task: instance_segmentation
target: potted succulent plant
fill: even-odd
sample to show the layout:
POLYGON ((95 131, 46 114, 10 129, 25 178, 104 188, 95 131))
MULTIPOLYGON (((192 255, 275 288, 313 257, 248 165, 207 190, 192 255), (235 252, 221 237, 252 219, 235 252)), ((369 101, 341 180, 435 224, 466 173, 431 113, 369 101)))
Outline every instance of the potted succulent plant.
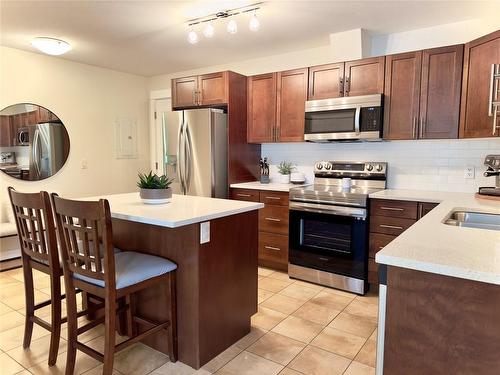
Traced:
POLYGON ((139 180, 137 184, 140 189, 140 196, 143 202, 147 204, 160 204, 167 203, 171 200, 172 196, 172 190, 170 187, 174 179, 170 179, 165 175, 158 176, 151 171, 148 174, 138 173, 139 180))
POLYGON ((279 182, 285 184, 291 183, 290 182, 290 176, 291 172, 295 169, 295 167, 291 162, 283 161, 277 166, 280 175, 279 178, 279 182))

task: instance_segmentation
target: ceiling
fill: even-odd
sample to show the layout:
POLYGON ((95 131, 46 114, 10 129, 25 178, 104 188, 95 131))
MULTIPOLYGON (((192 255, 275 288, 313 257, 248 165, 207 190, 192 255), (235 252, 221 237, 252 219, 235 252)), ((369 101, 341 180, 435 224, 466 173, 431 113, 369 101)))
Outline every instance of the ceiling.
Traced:
POLYGON ((50 36, 68 41, 74 48, 62 58, 70 60, 146 76, 150 76, 220 64, 327 45, 329 33, 362 28, 374 34, 386 34, 487 16, 498 11, 499 1, 273 1, 264 1, 258 13, 262 29, 255 33, 249 31, 247 26, 249 15, 238 16, 239 32, 232 36, 225 31, 225 21, 215 25, 217 34, 210 41, 202 37, 198 44, 190 45, 187 41, 187 20, 226 9, 254 3, 250 1, 12 1, 1 0, 0 5, 0 43, 5 46, 32 51, 31 39, 37 36, 50 36))

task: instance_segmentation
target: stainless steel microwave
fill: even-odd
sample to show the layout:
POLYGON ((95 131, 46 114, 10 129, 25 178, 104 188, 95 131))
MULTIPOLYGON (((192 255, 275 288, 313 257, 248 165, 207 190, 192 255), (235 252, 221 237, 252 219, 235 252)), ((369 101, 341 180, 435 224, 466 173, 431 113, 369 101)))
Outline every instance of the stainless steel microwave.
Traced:
POLYGON ((383 121, 383 94, 375 94, 373 95, 357 96, 308 101, 306 102, 305 111, 305 141, 316 142, 351 141, 376 141, 382 139, 383 121))

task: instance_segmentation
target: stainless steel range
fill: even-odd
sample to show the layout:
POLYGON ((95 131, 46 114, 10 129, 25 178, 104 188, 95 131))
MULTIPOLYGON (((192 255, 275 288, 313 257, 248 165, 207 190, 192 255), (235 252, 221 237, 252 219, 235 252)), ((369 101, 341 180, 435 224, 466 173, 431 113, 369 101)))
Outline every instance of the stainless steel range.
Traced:
POLYGON ((314 184, 290 189, 289 260, 288 274, 292 277, 361 294, 366 293, 368 286, 367 280, 368 266, 368 198, 369 194, 386 188, 387 162, 362 162, 322 161, 316 163, 314 169, 315 178, 314 184))

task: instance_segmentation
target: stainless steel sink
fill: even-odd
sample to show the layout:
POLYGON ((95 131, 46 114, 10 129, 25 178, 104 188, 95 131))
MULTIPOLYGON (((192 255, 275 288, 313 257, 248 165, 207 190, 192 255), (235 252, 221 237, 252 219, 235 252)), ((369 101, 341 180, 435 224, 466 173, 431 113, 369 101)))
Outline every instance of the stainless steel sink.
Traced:
POLYGON ((481 229, 498 230, 500 231, 500 214, 484 213, 479 212, 457 211, 453 211, 444 223, 450 225, 462 227, 477 228, 481 229))

